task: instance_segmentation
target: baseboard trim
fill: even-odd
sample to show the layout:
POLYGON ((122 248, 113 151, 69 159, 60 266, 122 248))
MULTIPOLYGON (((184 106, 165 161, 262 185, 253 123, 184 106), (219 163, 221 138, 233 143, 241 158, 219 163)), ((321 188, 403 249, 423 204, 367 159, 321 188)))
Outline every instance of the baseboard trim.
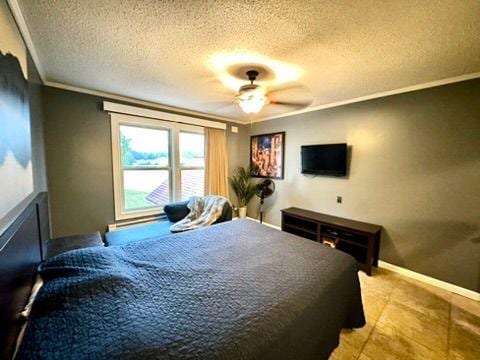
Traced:
POLYGON ((421 274, 405 268, 380 260, 379 263, 379 267, 402 275, 425 283, 451 292, 480 302, 480 293, 440 280, 434 278, 426 275, 421 274))
MULTIPOLYGON (((263 225, 279 230, 281 230, 281 227, 271 224, 264 222, 262 222, 263 225)), ((258 223, 259 223, 261 222, 257 219, 253 218, 247 216, 247 219, 254 221, 258 223)))
MULTIPOLYGON (((425 283, 454 293, 471 299, 476 301, 480 301, 480 293, 469 289, 463 288, 459 286, 419 273, 413 271, 390 263, 380 260, 379 261, 379 267, 425 283)), ((265 222, 263 222, 263 225, 279 230, 281 230, 280 226, 276 226, 265 222)), ((259 220, 251 217, 246 217, 249 219, 256 222, 259 222, 259 220)))

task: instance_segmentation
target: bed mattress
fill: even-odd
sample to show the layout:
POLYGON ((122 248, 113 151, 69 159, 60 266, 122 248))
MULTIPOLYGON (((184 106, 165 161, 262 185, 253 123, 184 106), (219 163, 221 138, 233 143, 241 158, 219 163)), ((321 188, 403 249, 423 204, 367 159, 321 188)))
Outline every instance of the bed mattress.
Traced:
POLYGON ((337 345, 341 328, 361 327, 365 324, 356 264, 351 256, 318 243, 270 228, 248 220, 237 220, 193 231, 121 246, 81 249, 62 254, 46 261, 38 268, 44 283, 33 305, 31 315, 18 354, 19 359, 78 359, 82 358, 109 359, 178 359, 326 359, 337 345))

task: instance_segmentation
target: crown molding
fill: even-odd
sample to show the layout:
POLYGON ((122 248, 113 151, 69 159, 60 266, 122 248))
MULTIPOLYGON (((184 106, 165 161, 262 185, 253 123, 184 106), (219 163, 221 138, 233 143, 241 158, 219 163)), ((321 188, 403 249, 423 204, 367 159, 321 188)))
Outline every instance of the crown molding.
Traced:
POLYGON ((7 0, 7 3, 14 18, 21 35, 30 54, 32 58, 41 79, 44 84, 45 82, 45 75, 44 70, 41 65, 39 59, 38 54, 31 38, 29 30, 24 18, 17 0, 7 0))
POLYGON ((389 96, 431 88, 454 83, 480 78, 480 72, 472 73, 448 78, 401 88, 377 93, 355 98, 306 108, 301 110, 286 113, 269 117, 266 117, 253 120, 254 123, 296 115, 341 106, 389 96))
POLYGON ((187 109, 174 107, 157 103, 133 98, 101 91, 93 90, 46 80, 42 78, 44 85, 56 88, 117 100, 155 108, 161 110, 165 110, 193 116, 199 116, 211 119, 224 121, 246 125, 250 123, 255 123, 317 111, 341 106, 395 95, 405 93, 441 86, 474 79, 480 78, 480 72, 468 74, 429 82, 392 90, 376 93, 364 96, 336 102, 315 106, 274 116, 255 119, 244 121, 239 120, 196 111, 187 109))

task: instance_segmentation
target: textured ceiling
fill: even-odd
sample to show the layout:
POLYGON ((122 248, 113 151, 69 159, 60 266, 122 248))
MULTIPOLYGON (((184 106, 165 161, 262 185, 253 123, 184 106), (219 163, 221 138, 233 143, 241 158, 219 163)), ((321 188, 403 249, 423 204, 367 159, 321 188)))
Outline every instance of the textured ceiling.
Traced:
MULTIPOLYGON (((229 105, 235 94, 235 83, 228 73, 228 66, 235 62, 264 64, 273 72, 268 80, 270 85, 293 81, 300 82, 310 89, 313 107, 400 88, 480 71, 480 0, 408 0, 254 1, 214 1, 54 0, 18 0, 26 22, 46 80, 91 89, 242 120, 249 120, 237 106, 229 105)), ((267 107, 255 117, 261 118, 292 110, 278 105, 267 107)))

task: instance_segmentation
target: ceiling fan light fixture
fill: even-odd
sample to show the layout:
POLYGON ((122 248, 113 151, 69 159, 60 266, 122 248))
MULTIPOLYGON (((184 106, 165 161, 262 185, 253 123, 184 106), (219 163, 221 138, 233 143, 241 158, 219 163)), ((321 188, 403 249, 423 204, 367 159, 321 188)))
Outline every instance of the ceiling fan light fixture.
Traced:
POLYGON ((243 101, 239 103, 240 106, 243 111, 248 114, 255 114, 259 112, 263 107, 265 103, 263 100, 256 99, 252 99, 252 100, 243 101))
POLYGON ((264 105, 268 103, 268 100, 263 91, 258 88, 254 88, 256 89, 251 89, 243 91, 237 96, 237 101, 239 105, 244 112, 248 114, 253 114, 257 113, 262 109, 264 105))
POLYGON ((268 98, 266 97, 264 89, 258 85, 252 83, 258 75, 258 71, 252 70, 247 72, 247 75, 251 83, 243 86, 239 89, 239 93, 236 98, 237 102, 243 111, 248 114, 252 114, 257 113, 262 109, 264 105, 268 103, 268 98))

